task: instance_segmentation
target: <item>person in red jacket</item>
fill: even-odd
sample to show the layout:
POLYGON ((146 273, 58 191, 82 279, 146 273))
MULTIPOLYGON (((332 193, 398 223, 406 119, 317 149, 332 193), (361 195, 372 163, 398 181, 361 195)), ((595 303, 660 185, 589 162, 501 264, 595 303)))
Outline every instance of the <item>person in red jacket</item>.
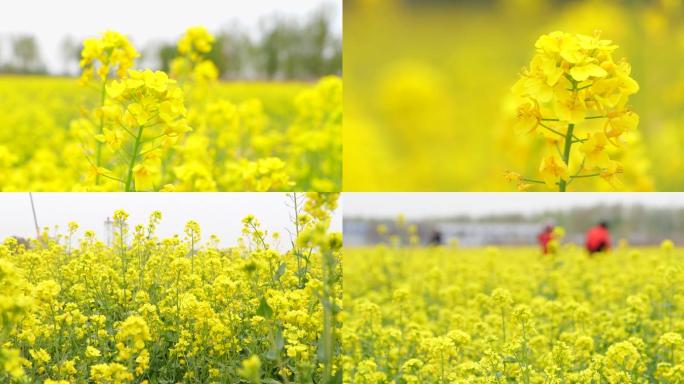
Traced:
POLYGON ((597 252, 604 252, 609 250, 611 246, 611 239, 607 222, 600 222, 599 224, 589 229, 586 236, 586 241, 585 246, 590 255, 597 252))
POLYGON ((543 230, 537 237, 537 239, 542 249, 542 254, 547 254, 549 250, 548 247, 549 242, 553 239, 553 226, 551 225, 546 225, 543 230))

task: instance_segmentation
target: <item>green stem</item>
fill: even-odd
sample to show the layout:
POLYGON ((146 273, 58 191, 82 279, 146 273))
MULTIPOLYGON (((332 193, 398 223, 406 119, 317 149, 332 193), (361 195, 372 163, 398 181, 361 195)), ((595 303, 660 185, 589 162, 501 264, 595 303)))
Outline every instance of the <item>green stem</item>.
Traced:
MULTIPOLYGON (((590 84, 577 88, 577 90, 581 90, 589 88, 594 85, 592 84, 594 83, 590 84)), ((568 89, 571 91, 574 89, 568 89)))
MULTIPOLYGON (((564 138, 566 137, 566 134, 565 134, 546 125, 540 122, 539 121, 539 125, 560 136, 564 138)), ((573 143, 580 142, 584 142, 588 140, 589 139, 581 139, 577 137, 574 135, 572 135, 573 143)), ((543 118, 542 121, 544 120, 543 118)))
POLYGON ((554 143, 555 147, 556 151, 557 149, 558 156, 562 158, 563 155, 562 154, 559 146, 557 142, 554 143))
POLYGON ((504 345, 506 342, 506 330, 505 315, 503 307, 501 309, 502 331, 503 341, 504 345))
POLYGON ((323 263, 323 280, 324 284, 323 289, 322 305, 323 309, 323 353, 324 357, 323 378, 324 383, 329 382, 332 377, 334 353, 335 333, 335 297, 334 262, 334 255, 332 251, 327 251, 322 253, 323 263))
POLYGON ((584 178, 600 176, 602 174, 600 173, 594 173, 592 174, 578 175, 570 176, 571 179, 580 178, 584 178))
POLYGON ((584 170, 584 166, 586 161, 586 157, 584 157, 578 170, 576 174, 572 176, 570 176, 570 180, 567 182, 566 186, 570 184, 575 178, 582 177, 584 177, 579 174, 584 170))
POLYGON ((125 223, 121 221, 120 225, 119 232, 121 252, 120 251, 122 265, 123 299, 123 308, 125 313, 126 303, 126 291, 127 287, 126 280, 127 266, 125 246, 124 235, 124 227, 125 223))
MULTIPOLYGON (((293 192, 292 197, 294 208, 294 212, 295 232, 296 230, 295 238, 299 238, 300 231, 299 220, 299 214, 298 197, 296 192, 293 192)), ((297 247, 293 247, 295 255, 297 259, 297 265, 298 287, 303 289, 303 277, 301 273, 302 269, 301 265, 302 257, 301 250, 297 247)))
MULTIPOLYGON (((99 170, 101 163, 102 144, 98 139, 96 142, 96 165, 99 170)), ((106 99, 106 79, 102 81, 101 93, 101 97, 100 108, 104 107, 106 99)), ((103 134, 104 124, 104 114, 102 110, 100 112, 101 115, 100 118, 98 134, 101 135, 103 134)), ((99 171, 96 176, 95 183, 97 185, 99 185, 100 176, 99 171)))
POLYGON ((440 384, 444 384, 445 380, 444 379, 444 361, 443 352, 440 353, 441 367, 441 377, 440 384))
POLYGON ((523 342, 523 355, 525 363, 524 367, 525 379, 525 383, 528 384, 530 383, 529 362, 528 352, 527 335, 526 330, 525 323, 523 320, 522 324, 523 342))
POLYGON ((554 129, 540 122, 539 121, 539 125, 558 135, 562 137, 563 137, 567 136, 561 132, 554 129))
POLYGON ((131 191, 131 183, 133 179, 133 169, 139 153, 144 126, 140 126, 136 139, 133 152, 127 173, 127 177, 125 187, 125 191, 127 192, 131 191))
POLYGON ((104 175, 100 175, 102 176, 109 179, 122 183, 123 183, 125 182, 121 179, 114 177, 106 175, 102 174, 104 175))
MULTIPOLYGON (((563 160, 569 169, 570 152, 573 141, 573 136, 574 124, 570 123, 568 127, 565 138, 565 142, 563 156, 563 160)), ((560 178, 559 187, 559 192, 565 192, 566 190, 567 182, 560 178)))
POLYGON ((525 178, 521 178, 522 181, 532 183, 545 184, 545 182, 540 180, 525 178))

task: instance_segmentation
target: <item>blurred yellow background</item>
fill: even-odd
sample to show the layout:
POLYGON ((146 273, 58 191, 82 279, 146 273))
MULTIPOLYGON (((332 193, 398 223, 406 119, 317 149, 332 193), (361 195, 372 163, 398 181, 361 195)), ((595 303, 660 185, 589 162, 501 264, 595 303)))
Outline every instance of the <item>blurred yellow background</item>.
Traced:
MULTIPOLYGON (((509 170, 531 175, 538 171, 543 142, 538 137, 516 135, 512 128, 516 105, 510 89, 534 54, 534 43, 539 36, 556 30, 591 35, 597 30, 620 46, 615 55, 617 59, 625 57, 632 66, 632 77, 640 84, 640 91, 631 97, 629 103, 642 119, 639 126, 616 159, 624 165, 621 189, 629 191, 655 190, 664 191, 684 191, 684 161, 679 150, 684 143, 684 29, 681 0, 643 1, 545 1, 541 0, 437 1, 347 0, 344 5, 344 191, 447 191, 514 191, 517 187, 505 180, 504 173, 509 170)), ((615 190, 599 177, 573 183, 571 190, 615 190)), ((543 184, 532 190, 549 190, 543 184)))

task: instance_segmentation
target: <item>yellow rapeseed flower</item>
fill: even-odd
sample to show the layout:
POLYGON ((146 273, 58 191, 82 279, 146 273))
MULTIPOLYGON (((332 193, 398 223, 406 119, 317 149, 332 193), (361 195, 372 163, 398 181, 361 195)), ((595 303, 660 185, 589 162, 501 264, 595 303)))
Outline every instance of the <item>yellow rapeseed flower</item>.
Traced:
MULTIPOLYGON (((638 84, 630 77, 631 67, 624 61, 614 61, 613 54, 618 47, 610 41, 601 39, 599 33, 592 36, 555 31, 538 38, 535 44, 536 51, 528 67, 522 71, 521 77, 511 89, 519 101, 514 129, 522 133, 539 132, 550 149, 558 151, 560 157, 545 156, 539 169, 541 178, 548 187, 566 191, 569 183, 575 178, 602 177, 614 186, 620 185, 616 175, 622 172, 622 165, 611 158, 615 150, 609 150, 608 145, 618 149, 625 133, 634 131, 640 118, 627 107, 628 97, 638 91, 638 84), (573 144, 582 143, 579 152, 584 155, 576 163, 570 164, 574 157, 573 144), (595 119, 605 119, 603 132, 596 132, 596 126, 590 122, 595 119)), ((516 178, 520 189, 521 182, 516 178)))

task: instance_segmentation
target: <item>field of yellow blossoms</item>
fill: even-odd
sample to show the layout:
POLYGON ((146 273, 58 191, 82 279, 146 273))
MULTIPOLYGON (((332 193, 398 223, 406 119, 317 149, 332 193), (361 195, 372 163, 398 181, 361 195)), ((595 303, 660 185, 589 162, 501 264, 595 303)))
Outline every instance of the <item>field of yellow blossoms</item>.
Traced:
POLYGON ((257 219, 251 216, 243 218, 244 230, 238 246, 225 249, 219 247, 217 238, 202 233, 197 222, 188 222, 181 235, 160 239, 154 232, 162 217, 161 212, 153 212, 147 224, 128 223, 128 213, 121 210, 114 212, 113 245, 103 244, 91 230, 80 239, 73 236, 79 224, 69 223, 67 233, 54 237, 45 236, 26 245, 8 237, 0 246, 0 382, 60 384, 79 383, 117 384, 132 383, 302 383, 341 383, 338 311, 341 306, 341 234, 328 232, 330 215, 337 203, 337 194, 309 194, 305 196, 292 196, 297 202, 293 215, 293 237, 290 250, 280 251, 273 245, 286 240, 261 228, 257 219))
POLYGON ((177 44, 178 57, 172 62, 169 73, 136 67, 137 51, 125 35, 109 30, 84 41, 81 56, 81 81, 74 79, 38 77, 0 77, 0 125, 7 128, 0 131, 0 191, 319 191, 324 192, 339 191, 341 187, 341 167, 342 81, 337 77, 325 77, 314 83, 263 83, 219 82, 217 69, 211 60, 205 58, 215 38, 203 27, 192 27, 185 32, 177 44))
POLYGON ((661 248, 620 247, 612 252, 591 257, 575 245, 561 245, 555 254, 545 255, 535 248, 510 248, 404 247, 349 248, 345 252, 345 311, 343 336, 345 383, 593 383, 684 383, 684 308, 682 259, 684 252, 665 240, 661 248))

